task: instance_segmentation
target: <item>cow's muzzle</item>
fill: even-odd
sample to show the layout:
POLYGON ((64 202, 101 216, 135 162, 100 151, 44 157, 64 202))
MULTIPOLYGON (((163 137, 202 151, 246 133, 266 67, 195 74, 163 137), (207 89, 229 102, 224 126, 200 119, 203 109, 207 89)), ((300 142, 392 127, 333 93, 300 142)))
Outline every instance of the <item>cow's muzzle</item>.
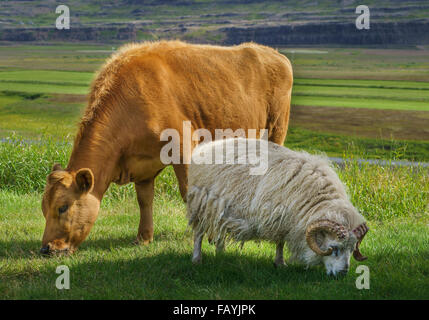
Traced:
POLYGON ((45 245, 47 246, 43 246, 40 250, 40 253, 44 255, 48 255, 50 253, 50 249, 49 245, 45 245))

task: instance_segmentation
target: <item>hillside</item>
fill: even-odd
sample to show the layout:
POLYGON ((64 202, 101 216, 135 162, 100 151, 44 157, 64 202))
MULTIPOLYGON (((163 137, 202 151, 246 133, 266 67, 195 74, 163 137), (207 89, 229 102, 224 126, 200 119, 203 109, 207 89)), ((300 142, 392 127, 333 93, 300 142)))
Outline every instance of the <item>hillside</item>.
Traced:
POLYGON ((259 1, 249 0, 166 0, 156 1, 152 0, 90 1, 0 1, 0 41, 89 41, 94 42, 167 39, 176 38, 197 42, 222 43, 232 44, 252 40, 270 45, 321 44, 360 45, 420 45, 429 44, 429 2, 420 0, 404 1, 366 1, 371 13, 371 30, 357 30, 355 26, 356 8, 362 2, 353 0, 330 1, 326 0, 259 1), (70 7, 71 23, 71 30, 56 30, 54 26, 57 15, 54 9, 60 4, 66 4, 70 7))

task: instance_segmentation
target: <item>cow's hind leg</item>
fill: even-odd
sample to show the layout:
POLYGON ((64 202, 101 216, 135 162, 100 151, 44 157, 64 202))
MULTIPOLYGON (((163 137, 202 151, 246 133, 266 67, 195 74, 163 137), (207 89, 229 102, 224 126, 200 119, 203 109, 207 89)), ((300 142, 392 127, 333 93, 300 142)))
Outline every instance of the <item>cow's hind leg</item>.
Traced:
POLYGON ((186 202, 187 186, 187 185, 188 165, 184 164, 176 164, 178 165, 173 165, 174 170, 177 178, 178 180, 180 192, 183 200, 186 202))
POLYGON ((277 106, 275 109, 277 113, 277 117, 272 117, 277 119, 274 121, 276 122, 268 124, 268 128, 272 128, 269 133, 268 140, 282 146, 284 145, 289 123, 290 111, 291 92, 289 88, 288 94, 284 95, 283 94, 275 99, 274 105, 277 106))
POLYGON ((153 240, 153 205, 154 189, 154 179, 156 178, 152 178, 135 184, 136 192, 139 205, 140 209, 140 220, 136 242, 140 244, 150 244, 153 240))
POLYGON ((203 233, 195 233, 194 236, 194 247, 192 261, 193 264, 200 264, 202 259, 202 255, 201 250, 202 245, 203 233))

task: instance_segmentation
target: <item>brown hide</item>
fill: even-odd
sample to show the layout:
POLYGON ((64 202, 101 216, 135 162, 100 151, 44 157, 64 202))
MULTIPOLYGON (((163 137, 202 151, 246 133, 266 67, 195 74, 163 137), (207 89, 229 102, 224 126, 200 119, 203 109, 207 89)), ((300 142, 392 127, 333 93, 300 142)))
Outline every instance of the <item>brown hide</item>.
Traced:
MULTIPOLYGON (((177 41, 158 42, 126 45, 113 55, 100 71, 92 85, 89 101, 77 134, 69 164, 65 170, 55 171, 50 175, 65 175, 63 182, 48 178, 43 208, 47 223, 43 243, 44 252, 68 249, 72 251, 84 240, 98 213, 99 203, 111 182, 122 184, 135 182, 141 217, 137 240, 146 243, 152 241, 153 233, 152 213, 153 183, 155 177, 165 166, 160 160, 160 150, 167 141, 160 141, 161 132, 166 128, 175 129, 182 135, 183 121, 191 121, 192 130, 206 128, 215 136, 215 129, 254 129, 268 129, 268 139, 279 144, 284 142, 288 125, 292 84, 292 68, 288 59, 271 48, 251 43, 228 47, 189 44, 177 41), (88 169, 83 177, 93 178, 90 192, 81 192, 81 188, 88 188, 88 181, 76 181, 76 172, 84 167, 88 169), (67 230, 60 226, 61 219, 69 221, 67 230), (85 208, 86 219, 82 219, 79 208, 85 208), (67 199, 67 211, 59 214, 65 208, 62 199, 67 199), (69 230, 81 230, 82 236, 78 236, 69 230)), ((173 165, 179 181, 181 194, 185 198, 187 185, 187 165, 173 165)))

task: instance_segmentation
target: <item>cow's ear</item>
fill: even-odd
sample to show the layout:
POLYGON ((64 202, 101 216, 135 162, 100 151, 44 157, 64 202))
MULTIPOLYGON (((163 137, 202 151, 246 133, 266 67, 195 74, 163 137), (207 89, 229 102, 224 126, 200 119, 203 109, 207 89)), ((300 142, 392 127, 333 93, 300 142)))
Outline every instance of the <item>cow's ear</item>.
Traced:
POLYGON ((63 170, 60 164, 59 163, 55 163, 52 168, 52 172, 55 171, 61 171, 63 170))
POLYGON ((83 168, 79 169, 76 173, 76 177, 75 178, 78 189, 81 193, 87 193, 91 192, 94 186, 94 176, 90 168, 83 168))

